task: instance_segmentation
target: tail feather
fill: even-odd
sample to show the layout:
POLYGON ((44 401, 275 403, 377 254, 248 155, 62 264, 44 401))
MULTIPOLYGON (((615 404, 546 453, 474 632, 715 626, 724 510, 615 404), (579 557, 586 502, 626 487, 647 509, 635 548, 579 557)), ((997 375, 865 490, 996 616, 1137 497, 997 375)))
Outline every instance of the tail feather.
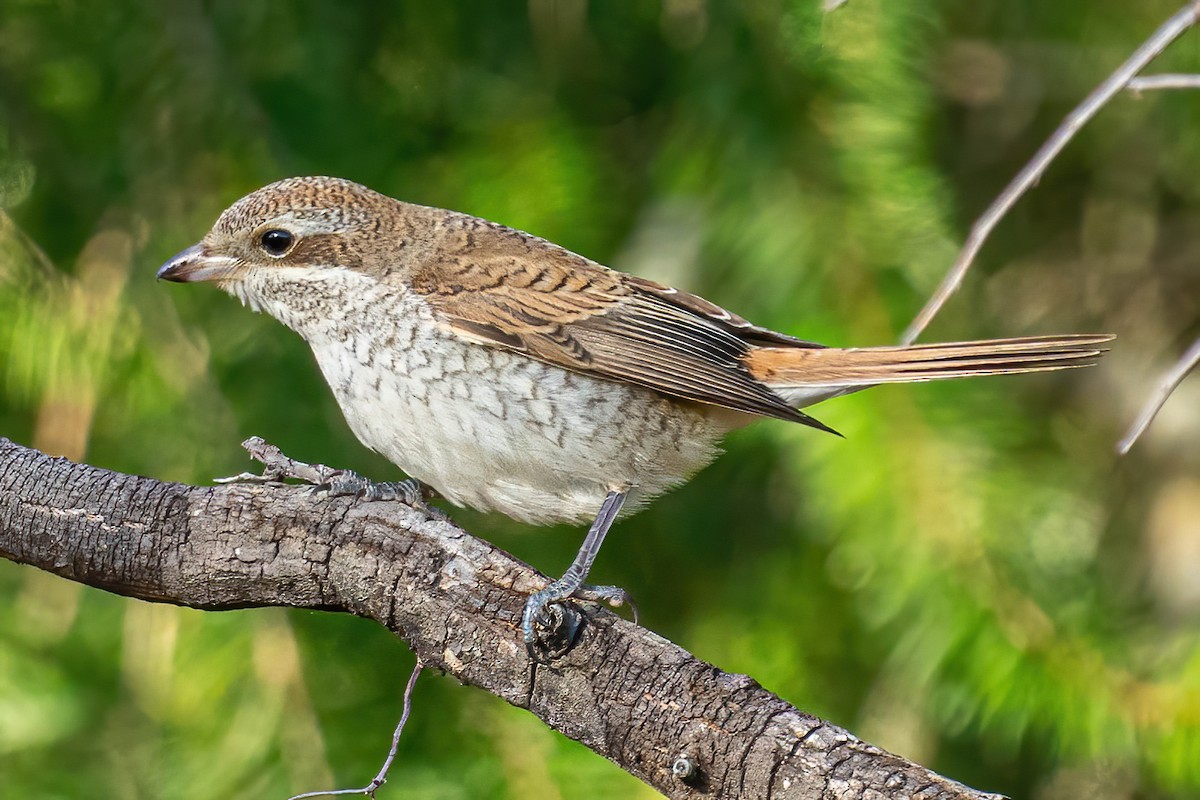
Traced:
POLYGON ((1080 334, 1076 335, 1029 337, 951 343, 863 348, 819 348, 761 347, 751 351, 745 358, 745 365, 753 375, 798 407, 882 383, 918 382, 953 378, 1049 371, 1089 366, 1107 350, 1104 345, 1115 337, 1105 334, 1080 334))

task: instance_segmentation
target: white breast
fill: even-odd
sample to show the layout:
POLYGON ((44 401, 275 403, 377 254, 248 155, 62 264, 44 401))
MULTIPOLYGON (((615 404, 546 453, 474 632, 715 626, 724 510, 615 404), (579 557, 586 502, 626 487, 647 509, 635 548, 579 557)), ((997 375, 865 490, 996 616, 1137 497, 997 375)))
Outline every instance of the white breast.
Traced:
POLYGON ((431 307, 420 297, 360 274, 341 270, 267 270, 246 280, 238 294, 300 333, 310 344, 350 426, 361 441, 455 503, 502 512, 520 520, 537 523, 591 520, 609 490, 629 490, 631 508, 691 476, 716 456, 718 438, 734 423, 717 409, 669 401, 649 390, 566 371, 516 353, 464 341, 436 324, 431 307), (315 310, 332 305, 343 310, 336 318, 315 310))

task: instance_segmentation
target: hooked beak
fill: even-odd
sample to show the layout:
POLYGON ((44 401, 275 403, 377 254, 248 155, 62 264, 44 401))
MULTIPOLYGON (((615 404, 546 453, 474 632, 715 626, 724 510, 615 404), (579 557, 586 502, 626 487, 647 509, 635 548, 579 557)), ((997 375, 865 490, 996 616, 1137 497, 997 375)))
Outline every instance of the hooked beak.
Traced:
POLYGON ((177 282, 219 281, 228 278, 237 265, 237 259, 227 256, 215 256, 206 254, 203 244, 196 244, 178 253, 161 266, 156 274, 156 278, 177 282))

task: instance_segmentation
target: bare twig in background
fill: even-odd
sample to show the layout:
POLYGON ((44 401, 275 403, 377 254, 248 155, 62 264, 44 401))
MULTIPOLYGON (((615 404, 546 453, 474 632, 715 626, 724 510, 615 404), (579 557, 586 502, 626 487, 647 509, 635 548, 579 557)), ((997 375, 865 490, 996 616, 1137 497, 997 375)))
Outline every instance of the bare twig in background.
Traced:
POLYGON ((1133 425, 1117 445, 1117 452, 1125 455, 1152 422, 1169 397, 1187 375, 1200 361, 1200 339, 1197 339, 1159 383, 1157 391, 1145 405, 1133 425))
POLYGON ((360 794, 373 798, 386 781, 388 773, 395 758, 401 736, 411 713, 412 694, 417 680, 423 669, 423 662, 418 658, 408 680, 403 696, 403 707, 401 717, 393 734, 390 750, 380 770, 368 785, 363 788, 307 792, 291 797, 287 800, 304 800, 308 798, 360 794))
POLYGON ((1159 90, 1171 90, 1200 89, 1200 74, 1168 74, 1135 77, 1129 81, 1126 88, 1137 95, 1144 91, 1159 90))
POLYGON ((910 344, 918 337, 949 298, 959 287, 967 271, 990 233, 1007 212, 1041 177, 1052 161, 1081 128, 1091 119, 1117 94, 1126 88, 1132 79, 1177 38, 1194 25, 1200 17, 1200 0, 1193 0, 1168 20, 1113 73, 1077 106, 1018 174, 973 225, 962 250, 941 284, 904 333, 901 344, 910 344))

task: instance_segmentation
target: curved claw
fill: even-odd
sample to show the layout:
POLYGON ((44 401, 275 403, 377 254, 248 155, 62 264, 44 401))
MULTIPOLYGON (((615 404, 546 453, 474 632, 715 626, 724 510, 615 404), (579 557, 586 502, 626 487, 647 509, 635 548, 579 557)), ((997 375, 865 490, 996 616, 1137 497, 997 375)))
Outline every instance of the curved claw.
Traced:
POLYGON ((623 587, 604 585, 598 586, 584 585, 573 595, 582 599, 605 604, 614 609, 627 605, 632 613, 632 620, 635 625, 639 624, 638 608, 631 595, 623 587))
POLYGON ((626 594, 624 598, 624 603, 627 604, 631 611, 632 622, 635 626, 639 626, 639 611, 637 606, 630 595, 626 594))
POLYGON ((531 660, 538 662, 546 662, 563 656, 575 645, 582 631, 583 617, 579 611, 565 604, 538 596, 547 594, 544 590, 528 598, 522 617, 523 637, 527 653, 531 660))

